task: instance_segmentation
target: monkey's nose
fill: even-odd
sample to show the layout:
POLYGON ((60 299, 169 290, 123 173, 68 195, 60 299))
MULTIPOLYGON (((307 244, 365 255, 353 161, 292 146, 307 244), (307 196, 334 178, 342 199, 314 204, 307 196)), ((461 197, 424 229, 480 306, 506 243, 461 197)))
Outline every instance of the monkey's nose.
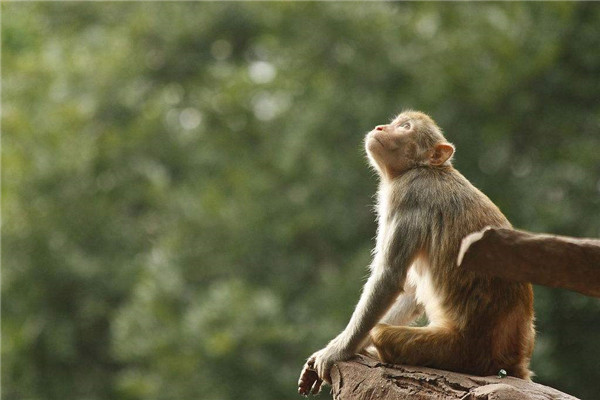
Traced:
POLYGON ((377 125, 375 129, 379 131, 382 131, 383 130, 385 126, 381 125, 377 125))

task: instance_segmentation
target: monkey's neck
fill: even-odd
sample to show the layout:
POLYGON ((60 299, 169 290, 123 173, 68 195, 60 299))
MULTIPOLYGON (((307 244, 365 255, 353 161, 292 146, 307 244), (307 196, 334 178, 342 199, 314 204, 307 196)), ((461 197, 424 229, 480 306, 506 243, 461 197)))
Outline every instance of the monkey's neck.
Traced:
POLYGON ((380 189, 382 185, 394 185, 401 184, 405 177, 423 174, 434 175, 442 175, 455 172, 456 171, 451 164, 446 164, 434 167, 427 165, 420 165, 420 164, 399 172, 387 169, 379 173, 380 189))
POLYGON ((391 182, 405 173, 407 171, 397 171, 393 169, 386 166, 384 166, 380 171, 380 181, 382 181, 391 182))
POLYGON ((394 213, 394 205, 399 205, 409 187, 413 187, 415 183, 420 182, 424 179, 430 182, 441 181, 448 179, 448 175, 455 176, 462 176, 459 172, 450 165, 445 165, 436 167, 424 166, 419 166, 406 170, 392 179, 381 175, 377 195, 377 214, 380 222, 384 221, 392 217, 394 213))

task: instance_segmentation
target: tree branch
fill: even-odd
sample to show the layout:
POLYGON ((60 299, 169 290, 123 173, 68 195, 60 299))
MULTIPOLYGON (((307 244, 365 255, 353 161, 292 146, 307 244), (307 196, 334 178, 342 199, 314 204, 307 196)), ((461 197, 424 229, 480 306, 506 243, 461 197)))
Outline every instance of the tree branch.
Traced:
POLYGON ((335 364, 331 371, 332 383, 332 392, 334 400, 356 400, 379 399, 391 400, 418 399, 422 400, 433 399, 496 400, 576 400, 576 398, 549 387, 512 377, 501 378, 495 377, 481 377, 422 367, 388 365, 364 356, 358 356, 352 360, 335 364))
POLYGON ((490 228, 468 235, 463 241, 457 262, 461 267, 484 274, 521 282, 529 282, 546 286, 570 289, 589 296, 600 297, 600 239, 581 239, 562 236, 530 233, 516 230, 490 228))

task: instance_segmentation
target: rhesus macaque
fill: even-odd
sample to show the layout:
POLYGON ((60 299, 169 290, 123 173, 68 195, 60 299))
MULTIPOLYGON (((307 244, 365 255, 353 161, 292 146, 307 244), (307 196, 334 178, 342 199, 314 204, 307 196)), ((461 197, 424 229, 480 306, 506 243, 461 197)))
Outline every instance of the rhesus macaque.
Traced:
POLYGON ((529 380, 531 373, 528 368, 534 342, 533 311, 533 295, 531 285, 478 275, 458 268, 457 258, 462 238, 487 226, 510 228, 510 223, 495 205, 451 165, 455 147, 445 139, 440 129, 430 117, 420 112, 406 111, 397 116, 390 124, 378 126, 366 135, 365 146, 369 161, 380 177, 377 206, 378 227, 376 244, 368 278, 359 301, 346 328, 323 349, 313 354, 305 364, 298 383, 300 395, 317 394, 323 381, 330 382, 330 371, 333 363, 351 358, 355 353, 372 354, 384 362, 429 367, 479 375, 495 375, 502 368, 511 376, 529 380), (425 311, 430 324, 423 327, 407 326, 425 311))

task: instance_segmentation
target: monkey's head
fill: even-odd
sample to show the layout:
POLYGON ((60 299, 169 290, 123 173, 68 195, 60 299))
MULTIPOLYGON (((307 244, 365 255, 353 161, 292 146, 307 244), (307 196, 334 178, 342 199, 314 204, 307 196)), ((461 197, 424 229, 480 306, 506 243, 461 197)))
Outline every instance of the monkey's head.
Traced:
POLYGON ((378 125, 366 135, 365 144, 366 151, 370 162, 383 178, 393 179, 409 169, 420 166, 425 167, 438 168, 451 165, 451 158, 454 152, 454 146, 447 142, 440 129, 432 119, 424 113, 413 111, 404 111, 390 123, 386 125, 378 125))

